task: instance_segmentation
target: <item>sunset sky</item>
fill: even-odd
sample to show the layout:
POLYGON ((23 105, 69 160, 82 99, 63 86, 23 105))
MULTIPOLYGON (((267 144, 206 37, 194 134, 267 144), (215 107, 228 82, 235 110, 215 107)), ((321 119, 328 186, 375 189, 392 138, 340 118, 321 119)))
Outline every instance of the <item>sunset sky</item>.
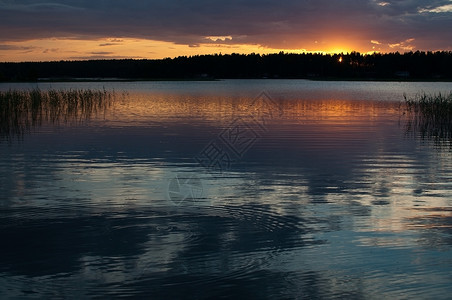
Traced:
POLYGON ((452 50, 452 0, 297 0, 222 0, 80 0, 0 0, 0 61, 33 61, 125 58, 160 58, 213 53, 272 53, 281 51, 292 52, 349 52, 354 50, 364 53, 376 51, 387 52, 418 50, 430 51, 443 50, 452 50))

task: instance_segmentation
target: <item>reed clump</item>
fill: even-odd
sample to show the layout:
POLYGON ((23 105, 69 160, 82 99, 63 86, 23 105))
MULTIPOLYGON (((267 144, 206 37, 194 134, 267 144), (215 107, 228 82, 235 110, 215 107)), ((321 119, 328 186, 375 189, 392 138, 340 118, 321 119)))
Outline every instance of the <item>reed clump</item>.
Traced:
POLYGON ((404 95, 405 103, 405 109, 407 116, 407 131, 410 132, 419 133, 422 138, 431 138, 440 141, 452 141, 452 92, 448 94, 435 94, 431 95, 425 94, 418 94, 411 98, 404 95))
POLYGON ((0 91, 0 139, 10 139, 14 136, 21 136, 32 129, 45 123, 49 123, 53 124, 63 122, 83 122, 100 113, 105 113, 108 107, 110 107, 114 98, 114 92, 103 90, 79 89, 81 90, 41 90, 37 88, 29 90, 16 90, 0 91))

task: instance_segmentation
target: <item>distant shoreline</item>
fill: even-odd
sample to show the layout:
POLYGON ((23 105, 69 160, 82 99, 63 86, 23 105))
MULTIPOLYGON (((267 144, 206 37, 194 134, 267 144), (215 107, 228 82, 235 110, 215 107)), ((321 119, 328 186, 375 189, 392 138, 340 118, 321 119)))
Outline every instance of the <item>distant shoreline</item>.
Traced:
POLYGON ((299 80, 335 82, 342 81, 355 82, 452 82, 452 78, 448 79, 416 78, 414 79, 408 78, 351 78, 329 77, 321 78, 320 76, 315 78, 45 78, 36 80, 24 81, 16 80, 18 81, 0 81, 0 83, 68 83, 72 82, 76 83, 89 82, 166 82, 164 81, 173 82, 191 82, 189 81, 197 82, 219 81, 226 80, 299 80))
POLYGON ((338 78, 310 78, 306 80, 319 81, 362 81, 367 82, 365 81, 376 82, 452 82, 452 78, 443 78, 439 79, 425 78, 342 78, 336 77, 338 78))
POLYGON ((434 52, 418 52, 361 55, 357 52, 329 55, 307 53, 303 54, 278 53, 265 55, 253 54, 204 55, 153 60, 135 60, 131 59, 115 60, 64 61, 40 62, 0 63, 0 82, 24 82, 113 81, 209 81, 223 79, 302 79, 318 81, 379 81, 412 82, 426 81, 437 82, 452 82, 452 51, 434 52))
MULTIPOLYGON (((38 82, 36 83, 43 82, 127 82, 160 81, 217 81, 222 79, 198 78, 141 78, 44 78, 40 78, 35 81, 27 81, 30 82, 38 82)), ((20 80, 16 82, 21 82, 20 80)))

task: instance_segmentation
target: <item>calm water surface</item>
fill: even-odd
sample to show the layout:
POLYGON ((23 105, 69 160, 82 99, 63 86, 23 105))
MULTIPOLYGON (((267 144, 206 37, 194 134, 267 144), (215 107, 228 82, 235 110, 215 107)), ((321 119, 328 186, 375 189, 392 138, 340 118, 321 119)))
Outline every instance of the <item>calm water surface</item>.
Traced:
MULTIPOLYGON (((152 299, 191 298, 364 298, 447 299, 452 293, 452 150, 447 142, 422 137, 414 130, 409 130, 402 106, 403 94, 412 95, 418 92, 447 92, 452 90, 450 83, 316 82, 297 80, 226 80, 209 82, 55 83, 38 84, 41 89, 89 88, 115 90, 115 101, 111 107, 89 119, 45 121, 16 136, 0 136, 0 297, 19 298, 80 297, 144 297, 152 299)), ((33 88, 34 84, 1 84, 0 90, 33 88)))

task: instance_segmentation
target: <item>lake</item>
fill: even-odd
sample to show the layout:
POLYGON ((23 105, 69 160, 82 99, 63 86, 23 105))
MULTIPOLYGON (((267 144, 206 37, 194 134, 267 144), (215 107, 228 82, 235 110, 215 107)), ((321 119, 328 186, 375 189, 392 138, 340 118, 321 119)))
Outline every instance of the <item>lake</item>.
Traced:
POLYGON ((98 82, 19 84, 0 84, 0 90, 17 89, 97 89, 115 92, 111 106, 84 117, 43 119, 30 125, 0 136, 0 296, 11 298, 145 297, 152 299, 216 299, 221 298, 296 299, 348 298, 447 299, 452 293, 452 148, 450 143, 418 130, 410 123, 404 110, 403 95, 410 97, 420 92, 432 93, 452 91, 451 83, 395 82, 335 82, 295 80, 224 80, 220 81, 152 82, 98 82))

